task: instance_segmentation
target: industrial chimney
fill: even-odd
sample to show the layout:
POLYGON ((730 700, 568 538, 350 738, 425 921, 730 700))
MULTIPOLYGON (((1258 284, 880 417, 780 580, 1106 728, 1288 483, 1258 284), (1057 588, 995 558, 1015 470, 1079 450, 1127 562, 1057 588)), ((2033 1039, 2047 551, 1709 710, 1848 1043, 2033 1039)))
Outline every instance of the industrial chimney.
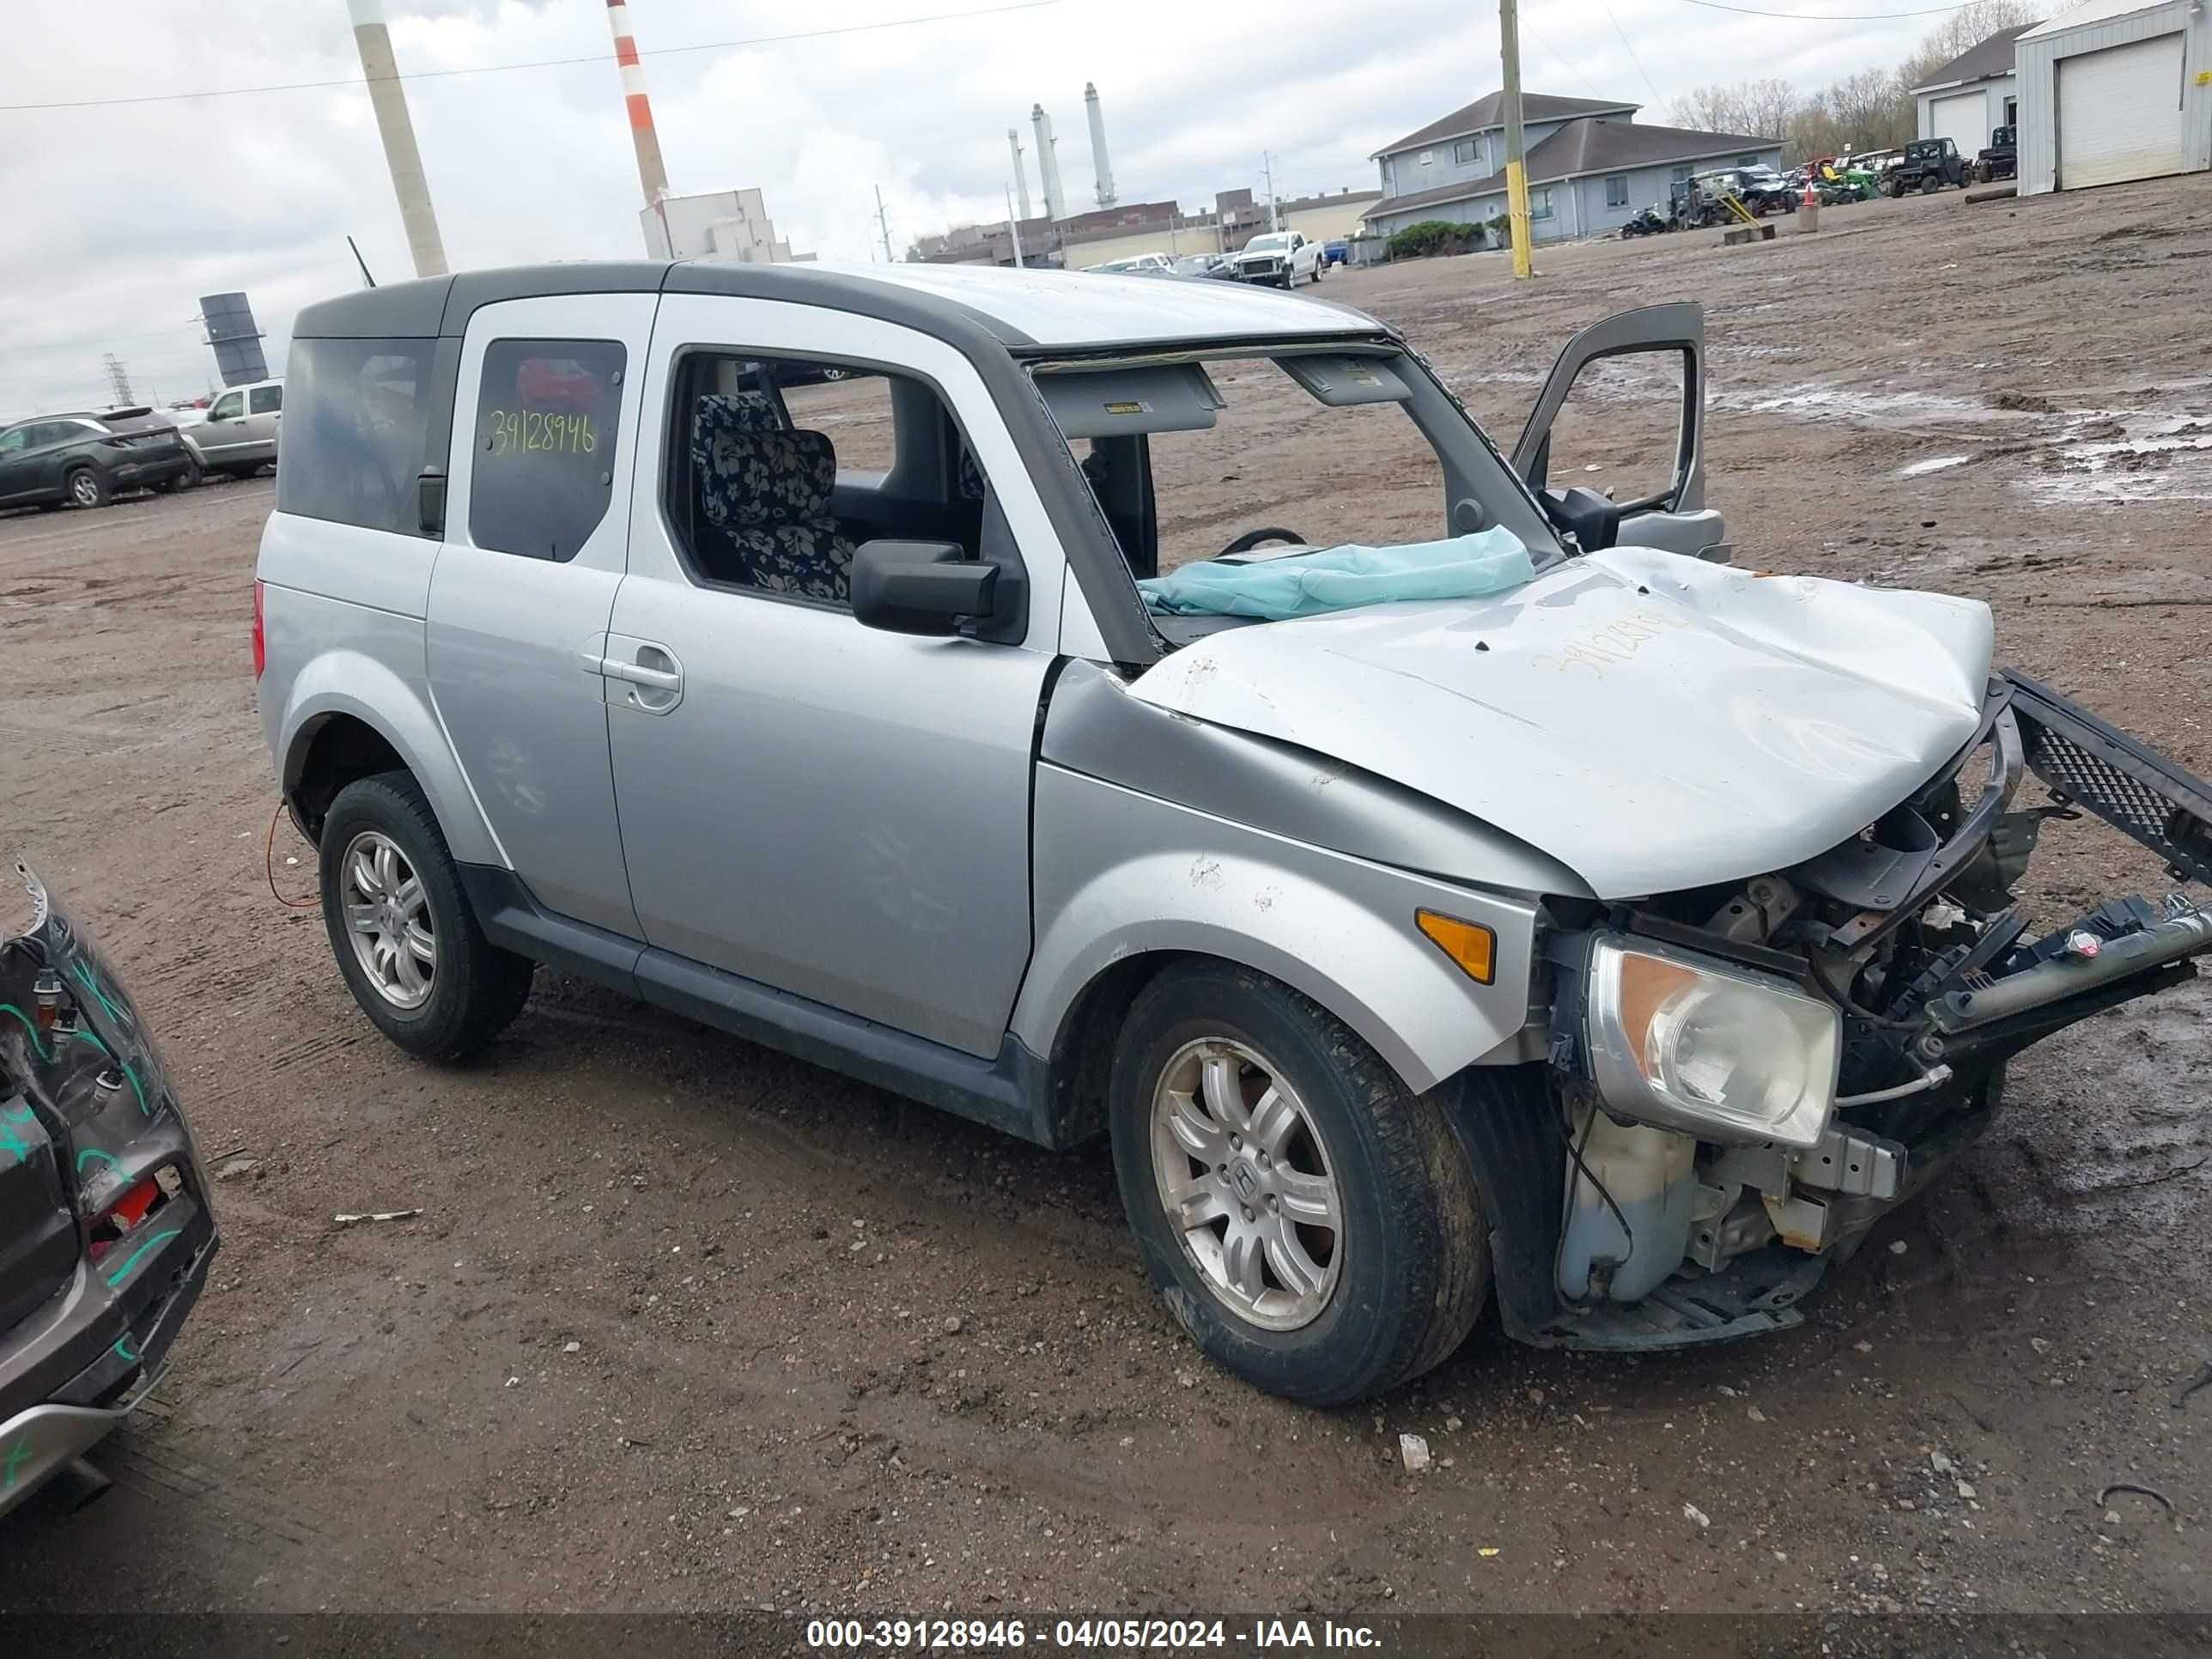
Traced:
POLYGON ((1100 209, 1112 209, 1116 200, 1098 94, 1094 83, 1086 82, 1085 96, 1090 137, 1094 162, 1096 203, 1100 209))
POLYGON ((1048 219, 1057 222, 1066 217, 1064 199, 1056 158, 1056 140, 1053 136, 1050 119, 1039 103, 1034 106, 1031 120, 1036 135, 1040 176, 1048 219))
POLYGON ((609 20, 647 208, 656 207, 670 191, 648 97, 645 91, 639 57, 629 21, 625 0, 607 0, 609 20))
POLYGON ((416 274, 421 277, 447 274, 448 267, 384 15, 382 0, 348 0, 356 40, 416 274))
POLYGON ((1031 206, 1021 146, 1018 141, 1018 129, 1008 128, 1007 134, 1012 161, 1021 220, 1028 220, 1031 215, 1031 206))

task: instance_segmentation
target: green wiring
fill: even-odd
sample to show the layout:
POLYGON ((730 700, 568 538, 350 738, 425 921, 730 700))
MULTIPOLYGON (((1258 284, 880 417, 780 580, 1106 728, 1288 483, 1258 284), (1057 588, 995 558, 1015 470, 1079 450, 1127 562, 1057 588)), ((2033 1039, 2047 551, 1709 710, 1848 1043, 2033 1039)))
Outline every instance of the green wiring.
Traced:
POLYGON ((100 1149, 88 1147, 78 1152, 75 1159, 76 1172, 82 1173, 87 1158, 100 1159, 112 1168, 118 1167, 118 1160, 111 1154, 100 1149))
POLYGON ((0 1012, 12 1015, 21 1023, 29 1038, 33 1052, 42 1063, 51 1059, 40 1041, 38 1028, 30 1018, 19 1007, 11 1004, 0 1004, 0 1012))
POLYGON ((80 980, 92 994, 109 1016, 119 1022, 127 1023, 126 1018, 121 1010, 101 988, 95 976, 87 964, 81 961, 73 964, 73 970, 80 980))

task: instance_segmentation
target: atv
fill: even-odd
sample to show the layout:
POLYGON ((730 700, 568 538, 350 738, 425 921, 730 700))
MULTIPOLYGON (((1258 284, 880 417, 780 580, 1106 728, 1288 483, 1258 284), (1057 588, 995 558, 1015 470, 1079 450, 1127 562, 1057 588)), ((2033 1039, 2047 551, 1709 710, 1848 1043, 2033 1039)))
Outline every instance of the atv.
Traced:
POLYGON ((1620 227, 1620 234, 1624 240, 1667 232, 1674 228, 1669 218, 1660 212, 1656 204, 1646 206, 1620 227))
POLYGON ((1990 144, 1978 154, 1972 169, 1975 181, 1985 184, 1994 180, 2013 179, 2017 175, 2017 128, 2015 125, 2006 125, 1992 129, 1990 144))

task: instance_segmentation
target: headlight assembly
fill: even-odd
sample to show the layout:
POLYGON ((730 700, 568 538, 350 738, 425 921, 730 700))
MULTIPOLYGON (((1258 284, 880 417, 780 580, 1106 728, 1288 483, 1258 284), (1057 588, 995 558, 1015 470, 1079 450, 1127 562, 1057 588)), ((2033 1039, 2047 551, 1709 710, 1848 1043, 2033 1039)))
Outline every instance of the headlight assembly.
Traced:
POLYGON ((1840 1055, 1840 1019, 1834 1008, 1779 980, 1666 946, 1601 936, 1593 945, 1587 980, 1587 1028, 1593 1078, 1607 1108, 1620 1116, 1723 1142, 1772 1143, 1810 1149, 1820 1139, 1834 1104, 1840 1055))

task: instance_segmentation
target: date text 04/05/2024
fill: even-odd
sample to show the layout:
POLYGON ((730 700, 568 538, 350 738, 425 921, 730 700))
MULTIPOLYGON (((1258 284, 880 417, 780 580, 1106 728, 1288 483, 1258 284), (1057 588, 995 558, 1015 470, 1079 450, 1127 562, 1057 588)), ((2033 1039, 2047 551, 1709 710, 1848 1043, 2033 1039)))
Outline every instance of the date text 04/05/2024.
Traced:
POLYGON ((1043 1620, 866 1619, 810 1620, 805 1632, 808 1647, 826 1651, 976 1650, 1035 1646, 1079 1650, 1187 1652, 1241 1648, 1249 1650, 1376 1650, 1382 1644, 1372 1626, 1325 1620, 1256 1619, 1238 1624, 1222 1619, 1106 1618, 1043 1620))

